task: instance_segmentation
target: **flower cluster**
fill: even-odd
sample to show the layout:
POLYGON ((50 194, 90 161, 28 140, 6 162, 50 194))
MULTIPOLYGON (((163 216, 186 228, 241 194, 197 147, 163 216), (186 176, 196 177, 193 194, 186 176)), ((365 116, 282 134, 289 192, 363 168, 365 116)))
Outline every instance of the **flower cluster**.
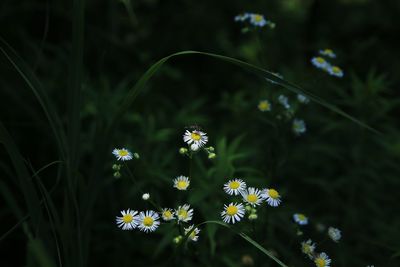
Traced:
POLYGON ((313 57, 310 62, 316 67, 328 73, 333 76, 338 77, 340 78, 344 76, 344 72, 343 71, 340 67, 333 65, 324 58, 322 56, 328 57, 331 58, 336 58, 336 54, 330 49, 325 49, 319 51, 320 56, 313 57))
POLYGON ((245 216, 246 211, 250 213, 248 217, 249 220, 257 219, 257 213, 255 208, 265 202, 269 205, 273 207, 277 207, 281 202, 281 197, 279 193, 274 189, 259 189, 252 187, 247 187, 246 183, 241 179, 236 178, 228 181, 224 184, 223 189, 228 195, 235 196, 240 196, 243 203, 237 202, 232 202, 229 204, 225 204, 222 212, 221 213, 222 220, 227 223, 231 223, 233 224, 240 221, 245 216))
POLYGON ((245 12, 247 13, 240 14, 234 17, 234 21, 238 22, 247 23, 251 26, 255 28, 257 27, 262 28, 260 27, 268 26, 272 29, 276 27, 275 23, 265 19, 264 15, 255 13, 251 13, 245 12))
MULTIPOLYGON (((128 161, 134 159, 132 158, 138 159, 140 158, 139 154, 130 152, 128 149, 124 148, 120 149, 116 148, 112 151, 112 154, 116 157, 118 161, 128 161)), ((121 172, 122 165, 120 164, 113 164, 112 168, 114 171, 114 172, 113 176, 116 178, 120 178, 121 176, 121 172)))

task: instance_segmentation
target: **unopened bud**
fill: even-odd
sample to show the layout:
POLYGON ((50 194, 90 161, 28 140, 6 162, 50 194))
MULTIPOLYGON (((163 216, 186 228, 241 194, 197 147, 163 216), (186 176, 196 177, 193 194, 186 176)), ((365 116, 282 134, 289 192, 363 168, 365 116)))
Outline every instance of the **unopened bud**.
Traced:
POLYGON ((216 158, 217 155, 214 153, 210 153, 208 156, 209 159, 213 159, 216 158))
POLYGON ((121 177, 121 173, 118 171, 117 171, 113 174, 114 178, 120 178, 121 177))
POLYGON ((180 235, 178 236, 173 239, 173 243, 178 244, 181 242, 182 238, 182 236, 180 235))
POLYGON ((258 218, 257 214, 250 214, 248 217, 249 220, 256 220, 258 218))
POLYGON ((179 150, 179 153, 182 154, 186 154, 188 151, 188 149, 183 147, 182 146, 179 150))
POLYGON ((150 194, 149 193, 145 193, 142 195, 142 199, 144 200, 148 200, 150 198, 150 194))
POLYGON ((140 157, 141 156, 137 153, 133 153, 133 157, 136 159, 139 159, 140 157))

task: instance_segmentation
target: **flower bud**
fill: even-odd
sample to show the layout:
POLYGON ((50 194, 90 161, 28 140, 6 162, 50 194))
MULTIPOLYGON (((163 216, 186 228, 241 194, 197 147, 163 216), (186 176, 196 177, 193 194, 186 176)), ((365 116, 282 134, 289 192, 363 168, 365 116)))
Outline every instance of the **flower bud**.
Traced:
POLYGON ((121 177, 121 173, 118 171, 117 171, 113 174, 114 178, 120 178, 121 177))
POLYGON ((180 235, 178 236, 173 239, 173 243, 178 244, 180 243, 183 237, 180 235))
POLYGON ((208 156, 209 159, 213 159, 216 158, 216 154, 214 153, 210 153, 208 156))
POLYGON ((256 220, 258 217, 258 215, 256 214, 250 214, 248 217, 249 220, 256 220))
POLYGON ((117 164, 113 164, 112 169, 118 171, 121 169, 121 165, 117 164))
POLYGON ((183 147, 182 146, 179 150, 179 153, 182 154, 182 155, 187 153, 188 151, 188 149, 183 147))
POLYGON ((145 193, 142 195, 142 199, 144 200, 148 200, 150 198, 150 194, 149 193, 145 193))
POLYGON ((139 154, 135 152, 134 154, 133 152, 133 156, 135 159, 139 159, 140 157, 140 155, 139 154))

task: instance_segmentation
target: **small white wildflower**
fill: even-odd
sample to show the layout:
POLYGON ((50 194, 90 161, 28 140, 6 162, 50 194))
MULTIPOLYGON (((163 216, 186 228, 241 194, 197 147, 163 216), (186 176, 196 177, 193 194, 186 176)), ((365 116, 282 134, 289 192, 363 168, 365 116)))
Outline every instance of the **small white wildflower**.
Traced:
POLYGON ((304 120, 298 119, 294 119, 292 125, 292 129, 295 134, 298 135, 304 134, 306 131, 306 126, 304 120))
POLYGON ((190 184, 190 181, 188 177, 184 176, 179 176, 173 180, 173 187, 177 188, 179 190, 183 190, 181 191, 187 190, 190 184))
POLYGON ((224 190, 227 194, 232 195, 238 195, 246 189, 246 184, 243 180, 239 179, 232 179, 234 180, 229 180, 228 182, 224 184, 224 190))
POLYGON ((330 65, 324 58, 320 57, 313 57, 311 60, 312 64, 316 67, 324 70, 327 71, 330 66, 330 65))
POLYGON ((250 14, 250 23, 254 26, 259 27, 263 27, 268 23, 266 19, 265 19, 263 15, 259 14, 250 14))
POLYGON ((323 56, 326 56, 332 58, 336 58, 336 54, 332 51, 334 50, 328 49, 322 49, 324 50, 319 50, 319 54, 323 56))
POLYGON ((127 209, 129 210, 122 210, 121 212, 122 216, 120 217, 117 216, 116 218, 116 222, 118 227, 122 228, 122 230, 131 230, 137 227, 138 223, 137 221, 138 219, 138 215, 137 217, 138 212, 133 210, 127 209))
POLYGON ((132 159, 132 153, 128 150, 124 148, 120 149, 115 148, 112 153, 117 159, 118 160, 127 161, 132 159))
POLYGON ((341 238, 341 231, 338 229, 333 227, 329 227, 328 230, 328 235, 334 242, 338 242, 341 238))
POLYGON ((299 94, 298 93, 297 98, 300 103, 307 104, 309 103, 309 99, 305 96, 301 94, 299 94))
POLYGON ((184 204, 183 206, 179 206, 178 209, 175 210, 175 215, 177 216, 178 222, 182 221, 183 222, 187 222, 191 220, 193 216, 193 209, 190 209, 190 205, 188 204, 184 204))
POLYGON ((258 105, 258 109, 263 112, 267 111, 271 111, 271 105, 269 101, 267 100, 264 100, 260 101, 258 105))
POLYGON ((297 213, 293 215, 293 217, 294 221, 300 225, 307 225, 308 223, 308 219, 305 215, 300 213, 297 213))
POLYGON ((341 78, 344 76, 344 72, 343 71, 340 67, 336 66, 330 66, 327 70, 330 75, 335 76, 341 78))
POLYGON ((329 267, 331 262, 331 260, 326 253, 322 252, 323 253, 318 254, 314 260, 314 264, 315 263, 317 267, 329 267))
POLYGON ((164 221, 170 221, 174 219, 174 211, 172 209, 168 208, 165 208, 161 210, 161 216, 164 221))
POLYGON ((240 192, 243 198, 243 202, 244 201, 254 207, 258 205, 262 202, 263 198, 261 194, 261 190, 260 190, 256 188, 250 187, 240 192))
POLYGON ((301 242, 301 251, 305 254, 311 259, 313 258, 313 256, 316 246, 311 239, 309 239, 306 241, 301 242))
POLYGON ((290 107, 290 105, 288 99, 285 95, 279 95, 278 100, 281 105, 283 105, 285 109, 289 109, 290 107))
POLYGON ((196 226, 192 232, 192 230, 194 226, 195 225, 192 225, 187 228, 184 228, 184 234, 186 235, 190 232, 191 232, 188 237, 188 239, 195 242, 198 241, 199 236, 197 235, 201 232, 200 231, 196 226))
POLYGON ((206 133, 198 130, 191 130, 193 131, 186 130, 183 136, 183 140, 189 145, 191 150, 194 151, 196 151, 203 146, 208 142, 208 138, 206 133))
POLYGON ((228 205, 224 205, 224 209, 221 213, 221 216, 224 222, 226 223, 230 223, 234 224, 235 222, 239 222, 243 217, 245 213, 245 211, 244 207, 242 203, 231 203, 228 205))
POLYGON ((279 206, 281 202, 281 197, 277 190, 271 188, 269 189, 263 189, 262 192, 262 196, 270 206, 275 207, 279 206))
POLYGON ((155 212, 152 210, 147 210, 149 211, 141 212, 140 211, 138 222, 139 222, 138 227, 141 231, 148 232, 152 232, 156 230, 160 224, 159 219, 159 215, 155 212))

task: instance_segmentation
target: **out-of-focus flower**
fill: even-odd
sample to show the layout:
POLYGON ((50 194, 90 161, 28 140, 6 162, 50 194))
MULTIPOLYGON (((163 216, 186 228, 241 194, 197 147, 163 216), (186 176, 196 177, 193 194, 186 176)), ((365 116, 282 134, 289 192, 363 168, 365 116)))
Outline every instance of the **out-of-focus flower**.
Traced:
POLYGON ((311 259, 313 258, 313 255, 316 247, 315 243, 313 243, 311 239, 309 239, 306 241, 301 242, 301 251, 305 254, 311 259))
POLYGON ((285 109, 289 109, 290 107, 290 106, 289 102, 288 97, 287 97, 284 95, 279 95, 278 100, 280 104, 284 106, 285 109))
POLYGON ((323 253, 318 254, 314 260, 315 263, 317 267, 329 267, 331 262, 331 260, 326 253, 322 252, 323 253))
POLYGON ((312 64, 318 68, 322 69, 326 71, 330 66, 330 65, 324 58, 320 57, 313 57, 311 60, 312 64))
POLYGON ((295 134, 298 135, 304 134, 306 131, 306 126, 304 121, 299 119, 294 119, 292 125, 292 129, 295 134))
POLYGON ((308 219, 305 215, 300 213, 297 213, 293 215, 293 217, 294 221, 300 225, 307 225, 308 223, 308 219))
POLYGON ((344 72, 343 71, 340 67, 336 66, 332 66, 327 69, 327 70, 330 75, 335 76, 340 78, 344 76, 344 72))
POLYGON ((309 103, 309 99, 305 96, 301 94, 299 94, 298 93, 297 98, 300 103, 307 104, 309 103))
POLYGON ((192 225, 187 228, 184 228, 184 234, 186 235, 190 232, 191 232, 188 237, 188 239, 195 242, 198 241, 199 236, 197 235, 201 232, 200 231, 196 226, 192 232, 192 230, 194 226, 195 225, 192 225))
POLYGON ((328 49, 322 49, 324 50, 319 50, 319 54, 323 56, 326 56, 332 58, 336 58, 336 54, 332 51, 334 50, 328 49))
POLYGON ((338 229, 333 227, 329 227, 328 230, 328 235, 334 242, 338 242, 341 238, 341 231, 338 229))
POLYGON ((271 105, 269 101, 267 100, 263 100, 261 101, 260 101, 258 105, 258 109, 263 112, 268 111, 272 110, 271 109, 271 105))

